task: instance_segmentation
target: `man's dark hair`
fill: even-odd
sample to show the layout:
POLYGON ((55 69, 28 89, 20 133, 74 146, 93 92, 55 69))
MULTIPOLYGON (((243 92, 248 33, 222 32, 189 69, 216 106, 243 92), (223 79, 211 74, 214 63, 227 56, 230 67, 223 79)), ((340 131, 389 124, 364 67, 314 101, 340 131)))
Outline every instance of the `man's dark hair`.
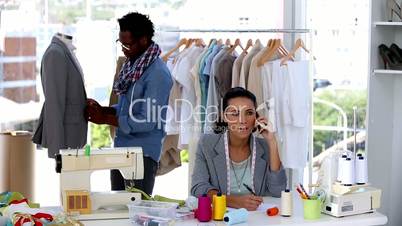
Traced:
POLYGON ((120 31, 125 32, 125 31, 129 31, 134 38, 139 38, 145 36, 150 40, 151 40, 154 35, 154 26, 152 22, 147 15, 144 15, 137 12, 131 12, 121 17, 123 18, 118 19, 118 22, 120 27, 120 31))

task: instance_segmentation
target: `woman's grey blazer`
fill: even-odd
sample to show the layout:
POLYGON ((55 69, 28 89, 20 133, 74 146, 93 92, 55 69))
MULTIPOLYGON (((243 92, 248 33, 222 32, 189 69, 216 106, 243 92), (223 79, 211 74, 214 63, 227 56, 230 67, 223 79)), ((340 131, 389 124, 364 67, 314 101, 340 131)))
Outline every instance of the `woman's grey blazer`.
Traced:
MULTIPOLYGON (((225 195, 227 192, 227 172, 224 142, 224 134, 203 134, 199 141, 195 161, 194 171, 193 171, 191 187, 191 194, 197 197, 207 192, 212 189, 220 190, 225 195)), ((282 190, 285 190, 287 181, 285 172, 282 166, 279 171, 273 172, 270 169, 268 162, 269 157, 268 152, 268 145, 265 140, 261 138, 257 138, 256 143, 256 157, 254 179, 254 186, 256 194, 260 196, 267 196, 280 197, 282 190)))

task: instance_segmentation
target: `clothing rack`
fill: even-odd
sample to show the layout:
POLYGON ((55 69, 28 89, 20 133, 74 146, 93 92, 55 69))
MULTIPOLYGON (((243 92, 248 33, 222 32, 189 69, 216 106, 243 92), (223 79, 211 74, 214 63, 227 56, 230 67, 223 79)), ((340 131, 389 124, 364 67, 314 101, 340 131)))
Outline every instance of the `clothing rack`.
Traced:
POLYGON ((247 33, 245 32, 252 33, 311 33, 311 29, 173 29, 171 30, 160 30, 158 31, 165 32, 177 32, 179 33, 186 32, 203 33, 201 32, 210 33, 247 33))
MULTIPOLYGON (((308 169, 309 173, 308 186, 308 192, 312 194, 312 189, 313 185, 312 181, 313 161, 313 113, 313 89, 314 85, 313 80, 313 43, 312 39, 313 31, 312 29, 165 29, 159 29, 158 32, 164 32, 187 33, 280 33, 293 34, 292 43, 296 42, 295 40, 294 34, 308 34, 309 38, 309 45, 310 50, 309 57, 309 69, 310 93, 311 97, 310 110, 310 129, 308 157, 308 169)), ((293 174, 292 169, 289 169, 288 189, 292 189, 292 180, 293 174)))

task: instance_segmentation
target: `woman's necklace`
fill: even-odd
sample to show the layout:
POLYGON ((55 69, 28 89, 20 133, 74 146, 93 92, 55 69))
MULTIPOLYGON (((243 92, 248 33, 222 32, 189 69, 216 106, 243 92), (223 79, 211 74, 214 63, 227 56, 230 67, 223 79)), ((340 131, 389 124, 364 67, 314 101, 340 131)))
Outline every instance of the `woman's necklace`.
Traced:
POLYGON ((247 158, 246 163, 246 165, 243 171, 243 173, 240 179, 241 180, 239 180, 235 169, 233 163, 233 161, 229 161, 231 162, 231 166, 234 174, 235 176, 236 182, 238 189, 239 194, 241 191, 241 185, 243 181, 244 177, 248 167, 249 159, 250 158, 247 158))
MULTIPOLYGON (((227 181, 226 191, 227 195, 230 195, 230 164, 229 151, 228 136, 228 132, 226 131, 224 135, 225 155, 226 159, 226 163, 227 171, 226 169, 227 177, 227 181)), ((255 194, 254 183, 254 175, 256 156, 256 138, 251 134, 253 142, 253 146, 251 153, 251 188, 255 194)))

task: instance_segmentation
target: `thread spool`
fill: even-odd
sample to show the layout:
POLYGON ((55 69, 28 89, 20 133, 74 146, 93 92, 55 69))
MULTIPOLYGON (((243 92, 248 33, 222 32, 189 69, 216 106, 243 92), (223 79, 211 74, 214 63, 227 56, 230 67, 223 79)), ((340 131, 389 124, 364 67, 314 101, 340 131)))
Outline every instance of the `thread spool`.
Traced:
POLYGON ((324 189, 329 190, 331 189, 334 182, 337 181, 339 163, 339 154, 335 153, 330 153, 327 158, 325 158, 323 162, 321 167, 320 174, 322 173, 322 179, 320 187, 324 189))
POLYGON ((355 182, 355 168, 354 161, 351 160, 351 158, 346 158, 346 160, 344 162, 344 167, 342 170, 342 185, 347 186, 352 186, 355 182))
POLYGON ((198 198, 198 207, 196 213, 196 218, 201 222, 207 222, 211 220, 212 213, 211 202, 209 197, 205 194, 204 194, 198 198))
POLYGON ((346 154, 342 154, 338 161, 338 171, 337 180, 340 182, 342 182, 342 175, 344 164, 343 166, 345 159, 346 161, 347 156, 346 154))
POLYGON ((367 183, 368 181, 367 162, 367 159, 362 156, 358 156, 356 160, 356 182, 358 185, 362 185, 367 183))
POLYGON ((226 196, 221 193, 217 193, 219 194, 213 196, 213 220, 220 221, 222 221, 225 213, 226 211, 226 196))
POLYGON ((286 190, 281 192, 281 211, 280 209, 281 216, 288 217, 289 217, 292 215, 293 205, 292 192, 291 194, 290 190, 286 189, 286 190))
POLYGON ((277 207, 273 207, 268 209, 267 210, 266 212, 268 216, 274 216, 278 214, 279 213, 279 209, 277 207))
POLYGON ((244 208, 239 208, 241 209, 234 210, 229 212, 225 214, 223 220, 226 225, 232 225, 246 222, 248 219, 248 211, 244 208))

